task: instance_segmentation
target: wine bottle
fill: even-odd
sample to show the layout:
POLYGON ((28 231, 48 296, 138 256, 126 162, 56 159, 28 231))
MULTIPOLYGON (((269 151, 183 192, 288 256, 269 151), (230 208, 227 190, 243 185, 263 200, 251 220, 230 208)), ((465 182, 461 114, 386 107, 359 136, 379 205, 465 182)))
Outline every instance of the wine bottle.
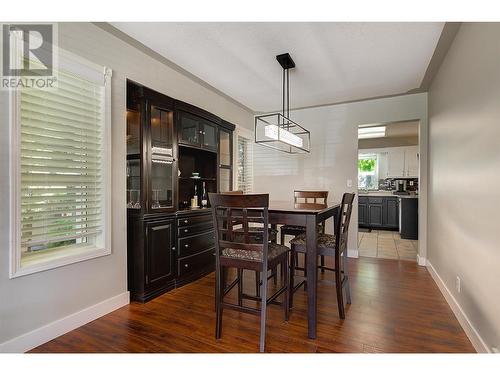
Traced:
POLYGON ((197 186, 195 183, 194 188, 194 195, 192 199, 191 200, 191 207, 193 208, 197 208, 198 206, 198 199, 197 186))
POLYGON ((208 202, 208 197, 207 195, 205 181, 203 181, 202 186, 203 188, 201 201, 202 207, 206 207, 208 202))

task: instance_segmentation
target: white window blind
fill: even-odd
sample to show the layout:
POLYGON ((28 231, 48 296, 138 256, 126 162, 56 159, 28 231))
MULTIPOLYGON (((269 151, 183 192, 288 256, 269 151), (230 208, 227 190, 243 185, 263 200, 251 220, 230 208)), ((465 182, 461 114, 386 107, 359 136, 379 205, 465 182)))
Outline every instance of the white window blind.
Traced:
POLYGON ((238 189, 243 191, 245 193, 251 193, 253 189, 253 142, 245 137, 238 135, 238 189))
POLYGON ((106 125, 109 120, 109 91, 105 88, 111 72, 101 67, 97 80, 95 67, 75 64, 74 60, 66 59, 64 67, 72 67, 73 72, 63 68, 57 72, 58 88, 50 90, 21 89, 17 96, 18 165, 18 198, 17 263, 13 269, 18 269, 35 259, 42 262, 66 256, 82 255, 84 250, 104 250, 109 254, 109 243, 104 237, 104 232, 108 225, 109 213, 108 198, 109 180, 108 172, 109 152, 109 130, 106 125), (89 75, 93 68, 95 74, 89 75))

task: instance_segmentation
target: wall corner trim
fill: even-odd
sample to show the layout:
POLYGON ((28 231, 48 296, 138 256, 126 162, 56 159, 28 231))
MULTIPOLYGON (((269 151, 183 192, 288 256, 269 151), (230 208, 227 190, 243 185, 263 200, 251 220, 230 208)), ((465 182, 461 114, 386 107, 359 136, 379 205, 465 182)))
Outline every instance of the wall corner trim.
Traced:
POLYGON ((68 332, 86 324, 115 310, 129 304, 130 300, 129 292, 127 291, 91 306, 53 322, 5 342, 0 343, 0 353, 21 353, 26 352, 38 346, 56 338, 68 332))
POLYGON ((427 261, 427 268, 428 270, 453 312, 475 349, 479 353, 492 353, 478 332, 472 324, 472 323, 458 302, 447 287, 435 269, 429 261, 427 261))

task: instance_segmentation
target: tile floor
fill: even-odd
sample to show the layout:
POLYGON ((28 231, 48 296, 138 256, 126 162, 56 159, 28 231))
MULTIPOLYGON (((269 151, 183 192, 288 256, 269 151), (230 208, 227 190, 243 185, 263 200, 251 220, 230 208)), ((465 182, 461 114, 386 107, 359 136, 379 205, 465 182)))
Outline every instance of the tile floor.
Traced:
POLYGON ((358 244, 359 256, 368 257, 390 259, 411 260, 416 261, 416 258, 418 250, 418 241, 401 239, 399 232, 395 231, 373 230, 370 232, 358 232, 358 244))

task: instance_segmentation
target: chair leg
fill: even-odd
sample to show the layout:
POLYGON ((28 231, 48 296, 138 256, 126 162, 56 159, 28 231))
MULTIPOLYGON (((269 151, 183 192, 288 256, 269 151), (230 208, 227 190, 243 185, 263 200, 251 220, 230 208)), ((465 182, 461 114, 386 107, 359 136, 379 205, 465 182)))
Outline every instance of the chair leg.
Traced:
POLYGON ((267 270, 263 270, 261 273, 261 299, 260 334, 260 352, 265 352, 265 337, 266 321, 267 299, 267 270))
POLYGON ((289 308, 290 310, 293 306, 293 298, 294 284, 294 280, 295 268, 297 264, 296 261, 298 259, 297 254, 294 250, 293 245, 292 246, 292 247, 290 259, 289 282, 289 308))
POLYGON ((277 284, 277 271, 278 267, 276 265, 272 270, 273 278, 273 282, 276 287, 277 284))
POLYGON ((284 262, 281 265, 281 269, 284 270, 284 274, 282 280, 282 285, 286 287, 286 289, 284 294, 283 301, 284 313, 285 321, 289 321, 289 313, 290 309, 289 304, 290 286, 289 281, 289 273, 290 271, 288 266, 289 266, 288 254, 286 254, 284 262))
POLYGON ((351 297, 350 284, 348 272, 348 263, 347 250, 345 250, 343 258, 344 266, 344 274, 346 293, 346 302, 347 304, 351 304, 351 297))
POLYGON ((255 286, 256 296, 259 297, 260 297, 260 273, 259 271, 255 271, 255 286))
POLYGON ((343 294, 342 279, 340 254, 336 254, 335 257, 335 279, 337 299, 339 315, 340 319, 345 319, 345 313, 343 299, 343 294))
POLYGON ((221 338, 222 324, 222 316, 223 310, 222 306, 223 300, 223 292, 224 284, 223 280, 224 276, 223 268, 222 265, 218 271, 217 269, 216 276, 216 330, 215 335, 217 340, 221 338))
POLYGON ((243 298, 242 299, 243 289, 243 269, 239 268, 237 269, 238 287, 238 305, 241 306, 242 306, 243 298))
POLYGON ((323 267, 325 266, 325 259, 324 255, 321 255, 320 257, 321 273, 324 273, 325 271, 323 267))

